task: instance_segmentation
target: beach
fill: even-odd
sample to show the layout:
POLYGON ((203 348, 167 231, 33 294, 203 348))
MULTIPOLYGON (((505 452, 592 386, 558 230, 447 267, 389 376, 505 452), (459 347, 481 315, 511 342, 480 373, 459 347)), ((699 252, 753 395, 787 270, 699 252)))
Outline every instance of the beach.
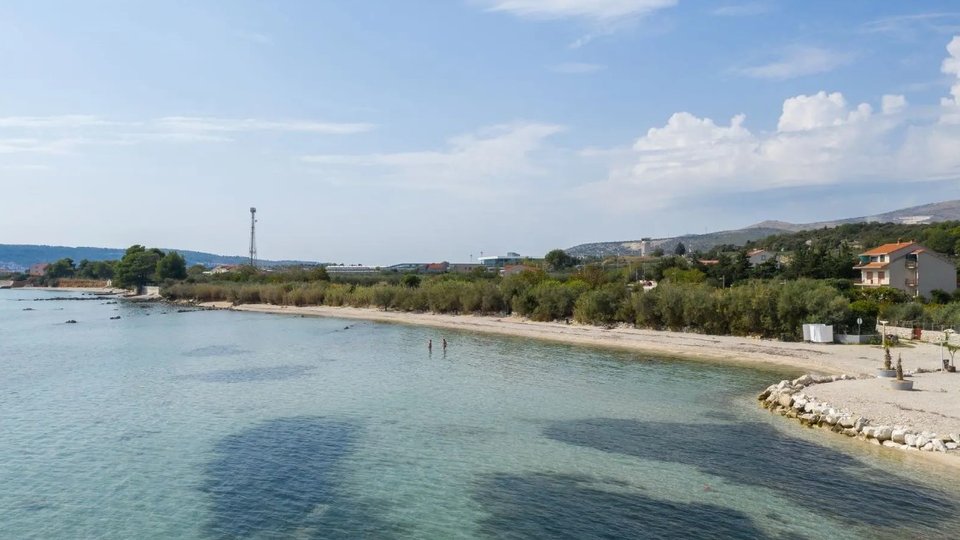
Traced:
MULTIPOLYGON (((580 345, 618 348, 672 357, 680 357, 726 363, 763 364, 791 367, 805 373, 838 374, 872 374, 882 361, 883 351, 879 346, 824 344, 779 341, 749 337, 721 336, 619 327, 610 328, 561 322, 538 322, 512 316, 490 316, 395 312, 368 308, 317 306, 282 306, 263 304, 243 304, 234 306, 228 302, 208 302, 200 306, 277 314, 332 317, 424 326, 545 340, 580 345)), ((917 343, 900 349, 907 369, 934 369, 940 366, 939 348, 933 344, 917 343)))
MULTIPOLYGON (((281 306, 262 304, 247 304, 234 306, 227 302, 202 303, 203 307, 297 316, 335 317, 527 338, 594 347, 606 347, 703 361, 715 364, 776 366, 796 369, 798 373, 856 376, 857 380, 840 380, 807 387, 807 393, 836 408, 867 419, 874 425, 886 424, 904 426, 914 430, 950 434, 960 432, 960 374, 934 373, 911 373, 917 370, 931 371, 942 366, 939 346, 929 343, 907 342, 893 350, 903 357, 905 370, 916 383, 916 391, 900 392, 889 389, 889 379, 872 378, 882 361, 883 349, 876 345, 849 345, 788 342, 748 337, 720 336, 619 327, 610 328, 561 322, 538 322, 512 316, 495 317, 489 316, 394 312, 370 308, 315 306, 281 306)), ((930 452, 920 452, 925 456, 952 466, 960 466, 960 461, 953 456, 930 452)), ((435 341, 443 338, 442 332, 435 341)))

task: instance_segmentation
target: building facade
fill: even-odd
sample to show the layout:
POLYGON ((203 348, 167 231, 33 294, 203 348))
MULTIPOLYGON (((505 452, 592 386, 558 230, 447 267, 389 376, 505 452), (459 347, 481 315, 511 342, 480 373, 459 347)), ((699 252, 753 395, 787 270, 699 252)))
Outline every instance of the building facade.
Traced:
POLYGON ((865 287, 875 287, 886 286, 902 290, 913 296, 922 296, 929 297, 932 290, 942 290, 950 294, 957 289, 957 281, 956 266, 946 258, 914 242, 900 242, 882 245, 860 254, 860 263, 853 268, 861 271, 861 279, 858 285, 865 287))

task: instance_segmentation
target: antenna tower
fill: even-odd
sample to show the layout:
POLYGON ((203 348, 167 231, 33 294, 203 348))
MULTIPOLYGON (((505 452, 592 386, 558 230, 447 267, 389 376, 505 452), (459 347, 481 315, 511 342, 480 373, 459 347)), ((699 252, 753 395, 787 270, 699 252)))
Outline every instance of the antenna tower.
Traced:
POLYGON ((249 263, 251 267, 256 268, 257 264, 257 257, 255 233, 256 215, 256 207, 250 207, 251 218, 250 239, 249 256, 250 258, 249 263))

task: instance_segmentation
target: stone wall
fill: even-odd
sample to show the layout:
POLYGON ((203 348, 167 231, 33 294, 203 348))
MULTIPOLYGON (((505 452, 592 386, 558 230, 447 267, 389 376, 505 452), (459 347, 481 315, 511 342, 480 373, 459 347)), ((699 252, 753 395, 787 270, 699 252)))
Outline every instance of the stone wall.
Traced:
POLYGON ((911 451, 935 451, 960 455, 960 433, 950 434, 937 434, 912 429, 908 426, 873 425, 869 419, 845 410, 832 407, 828 403, 819 402, 803 393, 804 388, 811 385, 843 380, 872 377, 868 376, 855 377, 846 375, 834 376, 805 375, 793 380, 784 380, 777 384, 770 386, 759 395, 758 399, 763 407, 787 417, 797 419, 804 425, 823 428, 841 434, 888 447, 911 451))
MULTIPOLYGON (((901 340, 911 340, 913 335, 913 327, 901 327, 886 325, 886 331, 887 335, 895 335, 901 340)), ((920 341, 937 344, 942 342, 948 334, 942 331, 928 330, 922 330, 921 334, 920 341)), ((954 333, 950 335, 949 342, 951 344, 960 345, 960 334, 954 333)), ((883 326, 878 324, 876 330, 878 334, 883 333, 883 326)))

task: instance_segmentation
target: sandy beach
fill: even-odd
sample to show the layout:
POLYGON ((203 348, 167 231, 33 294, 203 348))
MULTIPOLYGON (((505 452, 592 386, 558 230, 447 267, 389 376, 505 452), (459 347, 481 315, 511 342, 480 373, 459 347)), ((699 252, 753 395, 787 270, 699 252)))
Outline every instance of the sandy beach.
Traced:
MULTIPOLYGON (((762 364, 791 367, 803 373, 844 374, 854 375, 874 372, 883 359, 880 346, 796 343, 746 337, 716 336, 677 332, 636 329, 627 327, 608 328, 570 323, 530 321, 519 317, 501 317, 384 311, 372 308, 313 306, 298 307, 261 304, 232 305, 228 302, 210 302, 201 306, 277 314, 332 317, 424 326, 546 340, 572 344, 618 348, 662 355, 731 363, 762 364)), ((903 354, 905 367, 909 370, 917 368, 934 369, 940 366, 939 348, 932 344, 918 343, 897 350, 903 354)))

